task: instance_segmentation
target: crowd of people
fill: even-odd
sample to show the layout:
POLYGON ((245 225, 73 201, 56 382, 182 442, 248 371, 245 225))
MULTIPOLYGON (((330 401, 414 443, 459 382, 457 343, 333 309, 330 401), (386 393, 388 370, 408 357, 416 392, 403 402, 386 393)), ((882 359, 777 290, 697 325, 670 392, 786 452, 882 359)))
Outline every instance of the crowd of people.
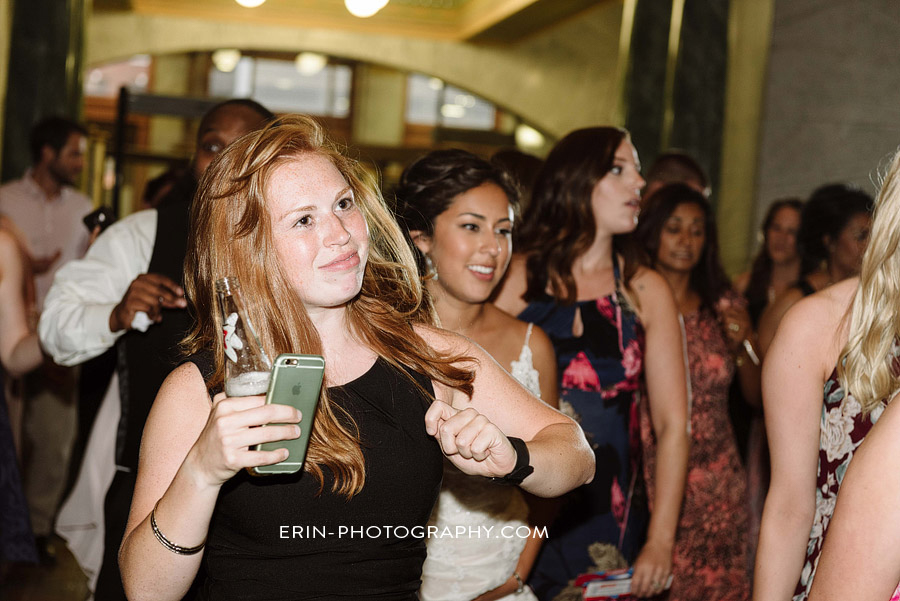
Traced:
POLYGON ((56 117, 35 125, 31 143, 33 166, 21 179, 0 187, 0 358, 8 381, 0 397, 0 563, 53 561, 53 524, 67 539, 98 600, 375 598, 405 600, 580 600, 579 575, 629 567, 633 596, 674 601, 749 601, 899 597, 900 557, 896 549, 899 415, 890 402, 900 387, 900 152, 894 160, 875 199, 852 185, 829 182, 802 199, 772 201, 763 220, 758 254, 733 281, 722 268, 710 179, 695 159, 680 151, 662 153, 645 173, 628 132, 615 126, 578 129, 561 138, 543 160, 508 150, 488 159, 460 149, 433 150, 406 166, 397 185, 382 192, 375 179, 309 116, 277 116, 254 100, 234 99, 213 106, 199 122, 192 168, 167 172, 147 187, 144 209, 99 232, 81 224, 92 203, 72 187, 83 166, 86 130, 56 117), (257 396, 225 396, 226 341, 214 284, 226 276, 240 279, 248 318, 266 356, 297 352, 325 357, 324 382, 314 416, 257 396), (114 351, 117 365, 100 407, 79 429, 77 379, 94 377, 86 362, 114 351), (251 469, 284 460, 287 450, 256 450, 258 444, 297 438, 310 435, 301 473, 259 477, 251 469))

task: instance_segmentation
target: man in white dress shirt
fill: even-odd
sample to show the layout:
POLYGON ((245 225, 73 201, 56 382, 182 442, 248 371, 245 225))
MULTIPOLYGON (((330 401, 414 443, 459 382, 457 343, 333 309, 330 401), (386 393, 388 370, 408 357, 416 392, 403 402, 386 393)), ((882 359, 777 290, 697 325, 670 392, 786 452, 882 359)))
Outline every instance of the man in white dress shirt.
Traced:
MULTIPOLYGON (((235 139, 263 126, 275 116, 255 101, 238 99, 217 104, 203 117, 198 131, 192 172, 177 183, 156 209, 141 211, 113 224, 99 236, 84 258, 62 268, 49 293, 38 329, 44 347, 60 364, 73 365, 97 356, 115 344, 119 360, 117 370, 121 410, 115 448, 115 475, 100 475, 105 483, 112 479, 104 504, 104 535, 101 568, 96 581, 95 598, 110 601, 125 601, 116 559, 131 501, 143 425, 160 384, 178 361, 177 344, 192 325, 182 287, 184 255, 189 231, 189 208, 197 181, 218 153, 235 139)), ((69 544, 88 573, 100 566, 83 564, 98 555, 92 550, 78 551, 69 544)), ((91 452, 89 447, 80 479, 85 476, 91 452)), ((94 429, 89 446, 102 434, 94 429)))

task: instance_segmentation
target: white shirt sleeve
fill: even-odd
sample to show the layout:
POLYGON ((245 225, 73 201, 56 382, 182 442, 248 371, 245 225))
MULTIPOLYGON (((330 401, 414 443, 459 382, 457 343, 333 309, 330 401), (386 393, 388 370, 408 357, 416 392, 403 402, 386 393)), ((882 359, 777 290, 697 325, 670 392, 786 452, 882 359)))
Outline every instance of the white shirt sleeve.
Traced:
POLYGON ((75 365, 97 356, 112 346, 125 331, 111 332, 109 328, 109 315, 125 294, 132 281, 148 269, 156 236, 157 214, 156 210, 145 210, 129 216, 113 224, 99 236, 82 259, 70 261, 58 270, 46 298, 38 326, 42 347, 61 365, 75 365))

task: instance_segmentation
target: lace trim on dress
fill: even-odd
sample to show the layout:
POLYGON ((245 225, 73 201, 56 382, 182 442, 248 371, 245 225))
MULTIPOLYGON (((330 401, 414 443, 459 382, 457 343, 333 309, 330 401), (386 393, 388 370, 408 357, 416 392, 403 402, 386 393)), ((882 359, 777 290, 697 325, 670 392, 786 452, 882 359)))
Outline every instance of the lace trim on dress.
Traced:
POLYGON ((533 327, 533 323, 529 323, 527 329, 524 343, 518 360, 512 361, 510 365, 511 371, 511 375, 523 385, 526 389, 539 398, 541 396, 538 370, 533 365, 533 353, 529 346, 529 342, 533 327))

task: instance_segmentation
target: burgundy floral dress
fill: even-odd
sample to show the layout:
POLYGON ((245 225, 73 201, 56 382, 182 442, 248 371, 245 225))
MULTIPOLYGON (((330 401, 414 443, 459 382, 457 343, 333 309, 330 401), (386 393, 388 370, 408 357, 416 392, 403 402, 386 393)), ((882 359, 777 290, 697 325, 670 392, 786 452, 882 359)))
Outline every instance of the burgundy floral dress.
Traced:
MULTIPOLYGON (((670 601, 744 601, 749 598, 749 582, 747 552, 749 521, 745 472, 740 461, 737 445, 728 413, 728 393, 735 367, 717 318, 711 310, 703 308, 684 317, 692 394, 691 411, 691 444, 684 503, 676 535, 673 562, 673 584, 666 598, 670 601)), ((644 442, 645 474, 651 506, 654 496, 655 443, 648 408, 641 411, 642 438, 644 442)))
POLYGON ((640 472, 640 438, 637 412, 644 353, 644 330, 638 318, 621 293, 618 270, 614 269, 617 291, 606 297, 563 305, 548 295, 531 302, 518 318, 539 325, 551 339, 556 353, 560 378, 560 408, 579 422, 595 452, 596 470, 593 481, 578 488, 565 496, 557 518, 535 564, 529 582, 540 599, 551 599, 575 577, 594 565, 587 548, 594 543, 604 543, 619 549, 627 561, 632 562, 644 541, 646 525, 646 504, 640 472), (584 328, 580 335, 573 334, 573 327, 578 316, 584 328))
MULTIPOLYGON (((824 401, 820 426, 820 438, 816 495, 816 509, 807 549, 807 557, 792 601, 805 601, 809 594, 829 523, 834 511, 840 486, 855 451, 883 412, 885 405, 881 404, 867 415, 863 415, 861 404, 851 395, 847 395, 839 382, 836 367, 824 388, 824 401)), ((899 349, 894 346, 895 357, 899 349)))

